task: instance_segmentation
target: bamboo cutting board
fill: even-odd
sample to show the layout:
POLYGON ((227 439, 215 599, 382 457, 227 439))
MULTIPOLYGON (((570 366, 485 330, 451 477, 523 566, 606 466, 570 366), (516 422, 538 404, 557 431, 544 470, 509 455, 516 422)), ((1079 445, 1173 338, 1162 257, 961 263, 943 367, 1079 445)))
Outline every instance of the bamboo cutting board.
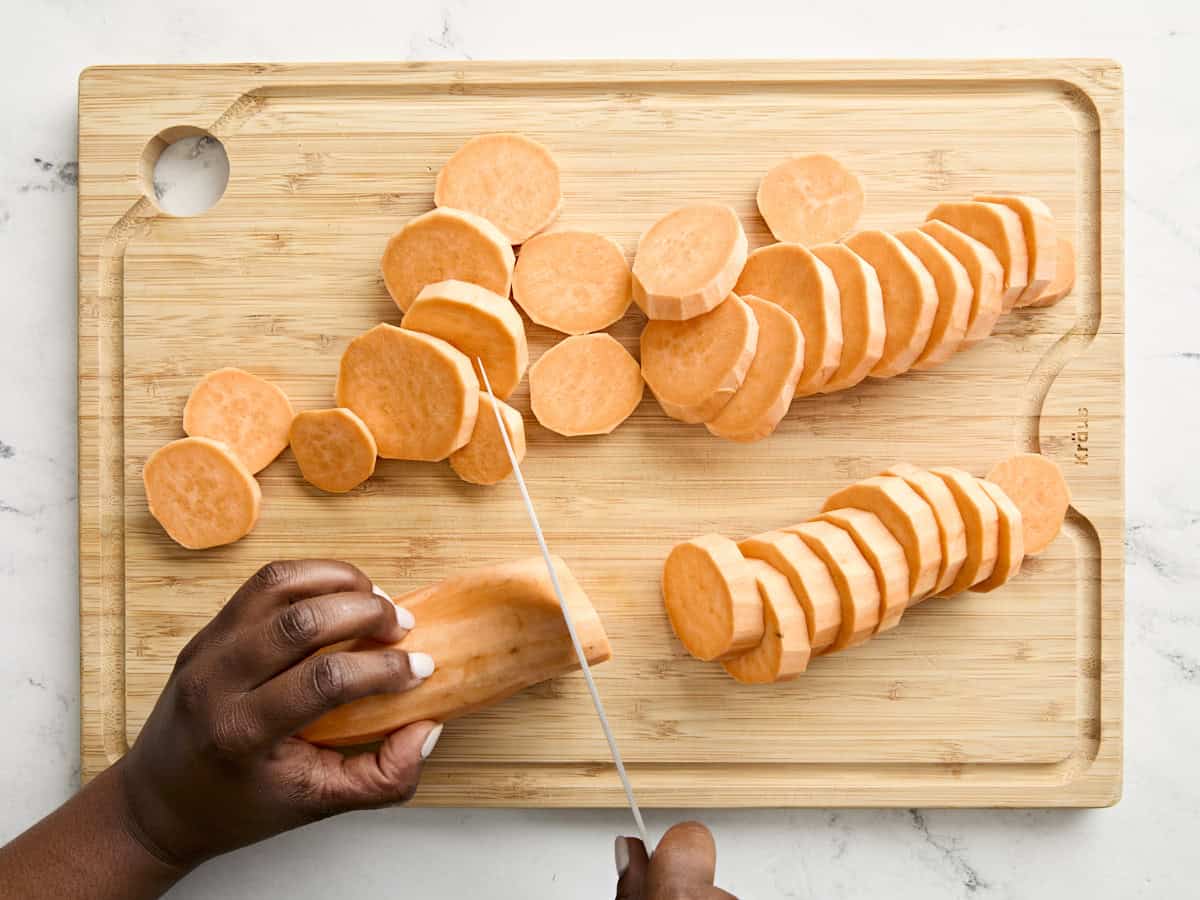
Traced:
MULTIPOLYGON (((180 648, 250 573, 271 558, 321 555, 350 559, 393 594, 471 567, 537 552, 513 483, 483 489, 461 483, 446 466, 382 461, 374 478, 349 496, 324 495, 304 485, 289 453, 262 472, 263 516, 252 536, 232 546, 193 554, 169 542, 147 512, 139 474, 148 452, 179 435, 182 405, 195 380, 214 367, 240 365, 281 384, 300 409, 330 405, 338 356, 350 337, 380 321, 399 321, 377 271, 385 239, 407 219, 430 208, 435 171, 467 137, 493 130, 519 130, 549 145, 561 163, 566 201, 561 224, 605 232, 632 252, 640 231, 669 208, 700 198, 730 203, 742 216, 753 248, 770 239, 753 201, 759 176, 789 154, 829 151, 862 177, 868 196, 862 227, 909 227, 938 201, 1005 189, 1043 197, 1079 250, 1079 284, 1058 307, 1006 315, 993 338, 935 370, 797 402, 772 439, 744 447, 666 419, 649 395, 628 423, 607 438, 560 439, 531 420, 524 386, 513 401, 528 416, 528 479, 552 548, 568 561, 605 619, 616 657, 596 672, 641 802, 661 806, 933 805, 1106 805, 1119 798, 1121 770, 1123 449, 1122 128, 1120 69, 1107 61, 849 62, 256 65, 88 69, 80 79, 79 318, 83 766, 89 778, 122 754, 145 720, 180 648), (819 661, 796 683, 752 690, 686 655, 670 633, 658 592, 660 564, 675 541, 715 529, 736 538, 803 519, 834 489, 900 460, 984 471, 1003 454, 1037 448, 1064 466, 1075 500, 1062 536, 1001 592, 921 604, 894 630, 858 649, 819 661), (199 132, 220 138, 232 163, 228 190, 214 209, 194 218, 170 218, 156 209, 146 176, 165 140, 199 132)), ((449 726, 417 798, 436 805, 621 805, 624 801, 580 676, 573 674, 449 726)), ((634 310, 613 332, 632 349, 642 321, 634 310)), ((532 359, 554 342, 551 332, 529 327, 532 359)))

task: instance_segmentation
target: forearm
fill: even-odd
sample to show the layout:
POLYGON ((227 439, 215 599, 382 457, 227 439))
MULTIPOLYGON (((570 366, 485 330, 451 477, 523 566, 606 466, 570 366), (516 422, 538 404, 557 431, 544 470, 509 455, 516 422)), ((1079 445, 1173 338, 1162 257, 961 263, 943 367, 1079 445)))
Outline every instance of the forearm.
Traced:
POLYGON ((156 858, 137 837, 128 816, 118 764, 97 777, 66 804, 0 849, 0 881, 5 895, 36 900, 71 900, 84 897, 96 900, 148 900, 159 897, 185 873, 156 858))

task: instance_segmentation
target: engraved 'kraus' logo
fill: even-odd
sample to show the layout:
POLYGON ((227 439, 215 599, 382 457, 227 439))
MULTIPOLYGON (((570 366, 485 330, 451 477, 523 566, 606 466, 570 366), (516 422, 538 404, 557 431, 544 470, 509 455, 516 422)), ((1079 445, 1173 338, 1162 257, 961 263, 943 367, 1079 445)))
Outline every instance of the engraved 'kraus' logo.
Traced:
POLYGON ((1076 431, 1071 434, 1071 439, 1075 446, 1074 454, 1075 464, 1087 466, 1089 457, 1088 442, 1088 408, 1080 407, 1077 411, 1079 422, 1076 431))

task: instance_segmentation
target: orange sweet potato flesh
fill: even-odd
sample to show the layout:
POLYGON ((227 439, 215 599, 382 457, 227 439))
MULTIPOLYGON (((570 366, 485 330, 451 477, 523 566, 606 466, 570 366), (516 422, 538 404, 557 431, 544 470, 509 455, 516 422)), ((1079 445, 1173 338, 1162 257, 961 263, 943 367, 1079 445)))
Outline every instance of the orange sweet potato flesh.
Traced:
POLYGON ((930 273, 913 253, 891 234, 876 230, 858 232, 844 242, 875 269, 882 289, 886 329, 883 354, 870 372, 871 377, 888 378, 904 373, 917 361, 927 344, 938 306, 936 286, 930 273))
POLYGON ((843 347, 842 321, 838 286, 829 267, 804 246, 792 243, 776 243, 760 248, 749 255, 735 287, 736 293, 753 295, 776 303, 796 318, 804 337, 804 366, 797 384, 797 394, 803 396, 818 392, 838 367, 843 347))
POLYGON ((828 266, 838 287, 843 343, 838 367, 820 389, 823 394, 855 386, 866 377, 882 356, 887 333, 881 285, 874 268, 844 244, 830 243, 811 247, 813 254, 828 266))
POLYGON ((665 413, 671 417, 687 423, 698 424, 714 419, 741 386, 753 360, 757 348, 758 324, 749 306, 734 293, 709 313, 685 321, 651 320, 644 328, 640 340, 642 375, 665 413))
MULTIPOLYGON (((423 720, 447 721, 497 703, 525 688, 569 672, 579 667, 543 558, 538 556, 478 569, 412 592, 394 600, 412 613, 418 624, 397 646, 411 652, 427 652, 437 663, 436 671, 419 686, 407 692, 376 695, 351 702, 324 715, 301 731, 302 738, 329 747, 373 742, 410 723, 423 720)), ((567 565, 555 556, 553 564, 584 653, 591 666, 611 658, 609 642, 597 612, 567 565)), ((377 645, 356 641, 334 649, 351 651, 377 645)))
POLYGON ((478 136, 467 141, 448 160, 437 175, 434 198, 435 205, 471 212, 493 222, 511 244, 521 244, 551 224, 559 213, 562 203, 559 167, 551 154, 544 145, 523 135, 511 133, 492 133, 478 136))
POLYGON ((1027 305, 1034 307, 1046 307, 1054 305, 1070 294, 1074 287, 1076 276, 1076 255, 1073 243, 1066 238, 1059 238, 1057 242, 1055 276, 1040 296, 1027 305))
POLYGON ((927 503, 933 512, 938 528, 941 559, 936 580, 930 595, 938 595, 953 583, 966 559, 966 527, 954 497, 942 479, 926 470, 907 463, 896 463, 881 474, 900 477, 927 503))
POLYGON ((337 404, 356 412, 373 434, 381 457, 439 462, 469 441, 478 411, 479 383, 472 364, 465 355, 441 339, 383 323, 354 338, 342 355, 336 387, 337 404))
POLYGON ((837 636, 832 644, 820 652, 829 653, 857 646, 867 641, 876 631, 879 621, 881 599, 875 573, 847 531, 828 521, 817 520, 802 523, 785 530, 797 535, 827 566, 837 588, 841 605, 841 622, 837 636))
POLYGON ((730 206, 714 203, 697 203, 674 210, 654 223, 640 238, 632 269, 633 300, 651 320, 684 321, 706 313, 722 303, 732 290, 746 261, 748 245, 740 220, 730 206))
POLYGON ((195 437, 206 437, 223 443, 242 461, 252 474, 262 470, 286 448, 294 411, 286 394, 275 385, 255 375, 236 368, 223 368, 208 374, 194 387, 184 408, 183 425, 185 434, 195 437))
POLYGON ((1000 204, 1016 212, 1021 221, 1025 240, 1028 262, 1028 283, 1014 305, 1018 307, 1033 305, 1056 276, 1057 241, 1055 221, 1049 207, 1041 200, 1033 197, 1016 195, 983 195, 974 198, 979 201, 1000 204))
POLYGON ((954 497, 965 524, 967 556, 954 581, 938 595, 948 598, 989 577, 995 567, 999 546, 999 515, 995 504, 973 476, 959 469, 948 467, 936 467, 928 470, 944 481, 954 497))
POLYGON ((349 409, 339 408, 302 411, 293 420, 290 432, 290 445, 304 479, 321 490, 337 493, 349 491, 369 478, 376 468, 377 446, 371 433, 363 421, 349 409))
POLYGON ((797 535, 784 531, 771 531, 743 540, 738 546, 745 558, 761 560, 784 574, 803 608, 812 652, 820 653, 833 644, 840 630, 842 613, 840 596, 828 567, 797 535))
POLYGON ((795 319, 776 304, 749 295, 743 299, 750 308, 759 326, 755 354, 742 384, 715 418, 705 424, 712 434, 741 442, 753 442, 769 436, 789 409, 804 362, 804 337, 795 319))
POLYGON ((205 437, 188 437, 168 443, 150 455, 143 469, 143 481, 150 513, 172 539, 187 549, 204 549, 231 543, 248 534, 257 522, 261 503, 261 489, 248 469, 226 445, 205 437))
POLYGON ((1024 292, 1028 282, 1028 252, 1020 216, 1011 209, 1001 204, 967 201, 939 203, 927 216, 927 220, 940 220, 979 240, 993 251, 1004 269, 1004 292, 1002 296, 1002 311, 1010 311, 1024 292))
POLYGON ((495 414, 498 409, 518 463, 525 458, 526 446, 524 424, 520 412, 502 401, 481 390, 475 426, 468 442, 449 456, 449 463, 453 471, 466 482, 481 485, 496 484, 512 474, 512 465, 505 446, 495 414))
POLYGON ((385 286, 400 311, 405 312, 425 285, 454 280, 476 284, 506 298, 509 294, 515 257, 507 238, 489 221, 470 212, 448 208, 438 208, 413 219, 389 239, 380 265, 385 286))
POLYGON ((972 306, 973 292, 969 276, 964 266, 944 247, 928 234, 917 229, 897 231, 896 236, 921 262, 932 275, 937 292, 938 303, 929 337, 924 350, 911 367, 915 370, 926 370, 945 362, 957 352, 965 335, 972 306))
POLYGON ((542 426, 564 436, 608 434, 625 421, 635 410, 643 397, 644 385, 640 366, 622 345, 608 334, 599 333, 568 337, 544 353, 529 370, 529 387, 532 412, 542 426))
POLYGON ((665 607, 673 629, 688 652, 701 661, 723 660, 737 656, 757 646, 762 639, 764 627, 763 608, 754 571, 735 543, 718 534, 709 534, 675 545, 664 564, 662 585, 665 607))
POLYGON ((535 323, 571 335, 603 330, 624 316, 631 302, 632 281, 630 267, 620 246, 607 237, 589 232, 564 230, 539 234, 522 245, 514 270, 512 288, 514 300, 535 323))
POLYGON ((858 179, 836 160, 824 154, 814 154, 784 161, 773 168, 763 177, 757 195, 757 204, 762 217, 777 240, 807 244, 818 244, 836 240, 853 228, 861 213, 864 201, 863 191, 858 179))
POLYGON ((1019 573, 1024 557, 1022 513, 1007 495, 996 484, 980 479, 979 484, 996 506, 998 514, 998 543, 997 560, 990 575, 971 586, 970 590, 976 592, 990 592, 1004 585, 1019 573))
POLYGON ((1020 511, 1023 525, 1023 550, 1025 555, 1035 555, 1043 551, 1059 533, 1070 503, 1070 492, 1062 471, 1056 463, 1044 456, 1034 453, 1021 453, 997 463, 987 475, 987 480, 995 484, 1010 498, 1020 511))
POLYGON ((425 286, 420 292, 403 317, 400 327, 425 333, 444 340, 463 353, 472 362, 481 381, 477 359, 481 359, 495 395, 503 400, 508 398, 519 384, 528 366, 528 349, 524 325, 519 313, 508 299, 476 285, 461 281, 452 280, 425 286))
POLYGON ((919 229, 932 237, 953 254, 966 270, 971 283, 973 297, 966 331, 959 349, 969 348, 990 335, 1003 310, 1004 269, 996 255, 988 246, 952 226, 938 220, 930 220, 920 225, 919 229))
POLYGON ((746 653, 723 662, 724 669, 736 680, 745 684, 759 684, 790 680, 801 674, 807 667, 811 654, 804 612, 786 577, 764 562, 752 559, 747 561, 754 572, 764 611, 764 636, 757 646, 746 653))
POLYGON ((876 634, 896 627, 909 604, 909 584, 908 567, 903 548, 878 517, 868 511, 848 508, 829 511, 821 514, 817 519, 833 524, 846 531, 873 570, 880 599, 876 634))

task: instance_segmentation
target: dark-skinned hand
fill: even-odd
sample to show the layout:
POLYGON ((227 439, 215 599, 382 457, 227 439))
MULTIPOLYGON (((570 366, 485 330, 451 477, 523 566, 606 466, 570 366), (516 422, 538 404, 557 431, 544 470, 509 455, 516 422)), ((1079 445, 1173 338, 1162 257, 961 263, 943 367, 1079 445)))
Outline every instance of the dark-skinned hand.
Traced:
POLYGON ((616 892, 616 900, 738 900, 733 895, 715 886, 716 848, 712 834, 702 823, 692 821, 678 824, 669 829, 650 856, 641 840, 631 837, 617 837, 616 858, 619 879, 616 892))
POLYGON ((376 751, 350 756, 314 746, 292 735, 333 707, 368 695, 412 689, 433 672, 433 660, 388 646, 312 655, 322 648, 352 638, 368 638, 386 645, 401 640, 414 625, 411 615, 375 590, 370 579, 354 567, 341 562, 313 560, 270 564, 257 572, 185 647, 157 704, 131 750, 118 765, 134 834, 156 857, 183 871, 205 859, 340 812, 398 804, 410 798, 416 788, 423 758, 432 750, 441 728, 432 722, 417 722, 391 734, 376 751))

